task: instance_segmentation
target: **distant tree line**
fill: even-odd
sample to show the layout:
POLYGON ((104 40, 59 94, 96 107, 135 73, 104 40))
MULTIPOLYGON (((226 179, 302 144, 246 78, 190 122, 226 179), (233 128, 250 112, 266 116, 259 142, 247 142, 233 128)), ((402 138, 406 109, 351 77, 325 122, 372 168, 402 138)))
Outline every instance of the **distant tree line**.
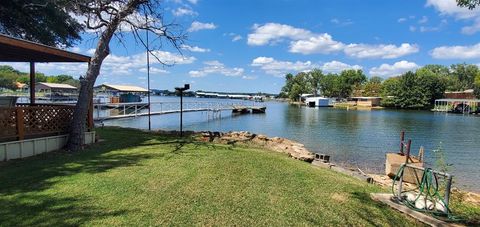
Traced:
POLYGON ((289 74, 285 75, 286 82, 280 93, 280 97, 296 101, 300 99, 301 94, 308 94, 321 95, 327 97, 346 98, 354 96, 377 96, 382 97, 382 105, 387 107, 406 108, 418 109, 431 107, 435 100, 443 97, 445 91, 463 91, 469 89, 474 89, 475 95, 480 98, 480 70, 478 65, 464 64, 455 64, 448 67, 440 65, 427 65, 413 72, 409 71, 399 76, 389 78, 385 80, 376 76, 367 79, 362 70, 345 70, 337 74, 332 73, 324 74, 321 70, 315 69, 309 72, 301 72, 295 75, 289 74))
MULTIPOLYGON (((17 89, 16 83, 19 82, 19 83, 30 84, 30 79, 29 74, 15 69, 10 66, 4 65, 0 67, 0 88, 4 88, 13 90, 17 89)), ((81 86, 79 80, 72 77, 73 76, 66 75, 48 76, 39 72, 35 72, 35 83, 40 82, 59 83, 68 84, 77 87, 81 86)))

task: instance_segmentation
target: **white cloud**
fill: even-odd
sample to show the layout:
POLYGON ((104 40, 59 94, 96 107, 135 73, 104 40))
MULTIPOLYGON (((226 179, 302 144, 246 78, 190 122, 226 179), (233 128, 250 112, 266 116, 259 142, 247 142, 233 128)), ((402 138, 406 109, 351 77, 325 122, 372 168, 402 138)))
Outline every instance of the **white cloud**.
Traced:
POLYGON ((397 58, 406 55, 418 52, 419 50, 418 46, 414 44, 405 43, 398 46, 391 44, 354 44, 345 44, 339 41, 334 40, 328 33, 317 34, 305 29, 297 28, 287 25, 275 23, 269 23, 260 26, 256 23, 253 27, 253 32, 248 35, 248 44, 256 46, 279 43, 286 40, 290 40, 289 51, 293 53, 309 54, 313 54, 317 53, 322 54, 328 54, 342 51, 348 56, 358 58, 380 58, 384 59, 397 58))
POLYGON ((212 30, 217 28, 217 26, 213 23, 204 23, 197 21, 193 21, 189 29, 186 31, 191 32, 193 32, 203 30, 212 30))
POLYGON ((307 39, 313 35, 310 31, 303 29, 293 27, 289 25, 280 24, 276 23, 268 23, 261 26, 256 23, 253 27, 254 32, 248 35, 248 39, 247 43, 250 45, 257 46, 275 43, 279 41, 283 38, 288 38, 294 40, 307 39))
POLYGON ((249 80, 254 80, 258 77, 252 76, 244 76, 246 75, 242 76, 242 79, 249 80))
POLYGON ((259 67, 266 73, 275 76, 279 77, 283 77, 286 73, 290 73, 303 72, 309 71, 318 66, 313 64, 309 61, 304 62, 298 61, 294 62, 286 61, 278 61, 273 58, 269 57, 256 57, 252 62, 251 66, 259 67))
POLYGON ((476 43, 478 44, 467 46, 441 46, 433 49, 430 54, 433 58, 438 59, 480 59, 480 43, 476 43))
POLYGON ((182 16, 186 15, 191 16, 197 16, 198 14, 198 13, 189 8, 184 7, 180 7, 174 10, 172 10, 172 14, 176 16, 182 16))
POLYGON ((181 45, 181 49, 183 49, 193 52, 198 52, 202 53, 206 52, 210 52, 210 49, 205 48, 201 48, 197 46, 191 46, 187 45, 183 44, 185 45, 181 45))
POLYGON ((234 42, 238 41, 242 39, 242 36, 238 35, 235 35, 232 39, 233 43, 234 42))
POLYGON ((345 20, 341 20, 337 18, 334 18, 330 20, 330 22, 339 26, 347 26, 353 24, 353 23, 354 22, 349 19, 345 20))
POLYGON ((233 43, 234 42, 238 41, 244 38, 242 36, 232 32, 230 33, 225 33, 222 35, 231 37, 233 43))
POLYGON ((446 19, 442 19, 440 23, 436 26, 430 27, 432 26, 420 26, 420 32, 430 32, 439 31, 448 24, 448 21, 446 19))
MULTIPOLYGON (((170 73, 170 72, 164 69, 159 68, 155 67, 150 67, 150 73, 153 74, 166 74, 170 73)), ((139 71, 142 72, 147 73, 147 68, 140 68, 139 71)))
POLYGON ((477 7, 476 9, 470 10, 466 8, 457 6, 456 0, 427 0, 426 5, 435 8, 441 15, 454 17, 456 19, 469 21, 473 20, 474 22, 472 25, 463 27, 460 31, 464 34, 470 35, 480 31, 480 9, 477 7))
POLYGON ((198 2, 198 0, 186 0, 192 4, 197 4, 198 2))
POLYGON ((96 49, 90 49, 86 51, 87 54, 92 55, 95 53, 96 49))
MULTIPOLYGON (((126 56, 121 56, 113 54, 109 55, 104 61, 101 68, 100 77, 119 76, 133 76, 141 72, 146 72, 146 52, 126 56)), ((88 65, 87 63, 36 63, 36 70, 44 73, 48 75, 68 74, 77 77, 83 75, 85 75, 88 65)), ((184 56, 174 53, 163 51, 155 51, 156 56, 165 63, 170 64, 188 64, 193 63, 196 59, 193 57, 184 56)), ((153 74, 168 73, 168 71, 156 67, 163 66, 152 56, 150 57, 152 69, 151 69, 153 74)), ((22 63, 7 63, 7 64, 26 72, 29 70, 28 64, 22 63)))
POLYGON ((480 16, 480 11, 479 9, 469 10, 469 9, 457 6, 457 4, 455 0, 427 0, 427 1, 426 5, 429 6, 433 7, 443 15, 453 16, 459 19, 468 19, 475 18, 479 16, 480 16))
POLYGON ((362 69, 363 67, 359 65, 350 65, 342 62, 336 61, 333 61, 325 63, 321 66, 322 71, 326 72, 337 73, 338 73, 344 70, 350 69, 354 69, 359 70, 357 69, 362 69))
POLYGON ((198 70, 193 70, 188 72, 191 77, 204 77, 210 74, 220 74, 226 76, 230 76, 234 77, 238 76, 242 76, 244 72, 244 68, 233 67, 235 68, 229 68, 227 67, 222 63, 218 61, 208 61, 204 62, 204 67, 198 70))
POLYGON ((426 16, 422 16, 422 18, 418 20, 419 25, 420 24, 424 24, 428 22, 428 17, 426 16))
POLYGON ((409 30, 412 32, 414 32, 418 29, 414 26, 409 26, 409 30))
POLYGON ((358 44, 350 44, 345 47, 345 54, 352 57, 361 58, 374 58, 391 59, 396 58, 414 53, 418 53, 419 49, 417 45, 413 45, 406 43, 404 43, 399 46, 391 45, 386 45, 382 44, 378 45, 358 44))
POLYGON ((291 42, 290 52, 295 53, 309 54, 316 53, 328 54, 329 53, 341 51, 345 46, 342 42, 334 41, 330 35, 326 33, 320 35, 306 39, 291 42))
POLYGON ((408 19, 404 18, 400 18, 396 21, 399 23, 402 23, 406 21, 408 19))
POLYGON ((462 33, 464 34, 471 35, 476 33, 480 31, 480 17, 478 18, 477 18, 473 24, 469 26, 464 26, 461 30, 462 33))
POLYGON ((408 71, 412 71, 420 67, 416 64, 416 63, 403 60, 398 62, 397 62, 392 65, 388 64, 383 64, 378 67, 372 67, 369 72, 371 76, 375 76, 388 77, 395 76, 399 75, 408 71))
POLYGON ((349 69, 362 69, 362 66, 358 65, 351 65, 338 61, 333 61, 327 62, 322 65, 315 64, 310 61, 304 61, 306 62, 298 61, 294 62, 288 61, 282 61, 269 57, 256 57, 252 62, 251 66, 258 67, 268 74, 279 77, 283 77, 285 74, 290 73, 306 72, 310 71, 315 68, 320 69, 325 72, 330 73, 337 73, 349 69))

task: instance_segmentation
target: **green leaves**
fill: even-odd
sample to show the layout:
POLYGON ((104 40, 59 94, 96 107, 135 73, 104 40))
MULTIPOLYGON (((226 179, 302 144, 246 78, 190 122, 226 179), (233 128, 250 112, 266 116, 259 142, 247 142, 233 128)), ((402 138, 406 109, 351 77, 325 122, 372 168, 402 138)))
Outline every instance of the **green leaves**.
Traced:
POLYGON ((70 14, 70 1, 48 0, 9 0, 0 2, 0 32, 8 35, 42 43, 51 46, 62 46, 71 47, 77 41, 81 39, 80 34, 83 30, 83 26, 75 19, 70 14))
POLYGON ((286 94, 291 100, 295 100, 299 99, 300 95, 305 93, 317 95, 320 94, 327 97, 340 97, 344 98, 350 96, 355 88, 359 88, 362 84, 366 82, 366 76, 364 75, 362 70, 345 70, 338 74, 330 74, 324 75, 321 70, 315 69, 307 73, 301 72, 294 76, 291 74, 286 74, 286 83, 282 90, 282 94, 286 94))

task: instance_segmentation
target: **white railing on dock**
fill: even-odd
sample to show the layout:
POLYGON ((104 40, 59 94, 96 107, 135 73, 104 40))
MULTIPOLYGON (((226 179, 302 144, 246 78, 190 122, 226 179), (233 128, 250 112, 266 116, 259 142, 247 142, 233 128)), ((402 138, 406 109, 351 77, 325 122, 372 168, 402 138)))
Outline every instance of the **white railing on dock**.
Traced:
MULTIPOLYGON (((95 109, 94 118, 96 120, 103 120, 121 118, 141 116, 147 115, 149 107, 152 115, 166 114, 171 113, 176 113, 180 111, 180 102, 151 102, 150 104, 143 102, 134 102, 132 103, 120 103, 98 104, 94 104, 94 111, 95 109)), ((218 102, 200 101, 195 102, 183 102, 183 109, 185 112, 202 111, 214 111, 231 110, 237 106, 247 106, 251 107, 258 106, 255 102, 249 101, 218 102)))

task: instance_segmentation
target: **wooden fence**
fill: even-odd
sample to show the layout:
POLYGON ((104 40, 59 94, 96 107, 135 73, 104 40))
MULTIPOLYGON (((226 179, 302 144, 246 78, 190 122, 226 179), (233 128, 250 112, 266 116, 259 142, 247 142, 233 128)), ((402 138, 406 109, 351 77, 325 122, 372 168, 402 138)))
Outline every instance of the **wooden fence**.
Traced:
POLYGON ((73 118, 74 106, 68 105, 21 105, 14 107, 0 107, 0 133, 0 141, 6 142, 4 141, 22 140, 26 138, 33 138, 45 136, 59 135, 67 133, 71 122, 73 118))

